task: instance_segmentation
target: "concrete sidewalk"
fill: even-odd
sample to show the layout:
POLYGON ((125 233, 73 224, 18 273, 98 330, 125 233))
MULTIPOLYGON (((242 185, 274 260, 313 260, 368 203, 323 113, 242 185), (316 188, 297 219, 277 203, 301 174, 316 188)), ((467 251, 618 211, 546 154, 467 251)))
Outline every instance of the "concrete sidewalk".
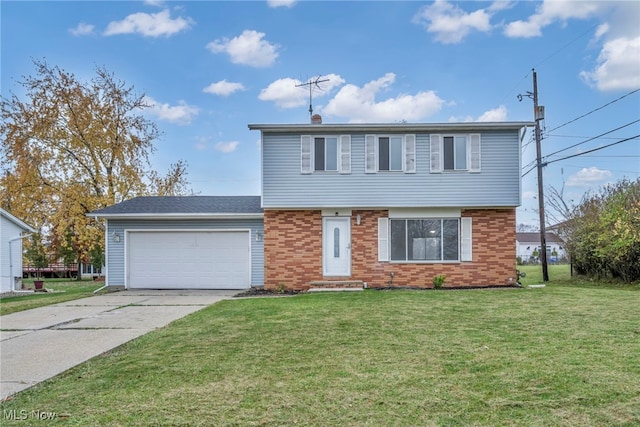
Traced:
POLYGON ((240 291, 144 290, 115 292, 0 316, 0 400, 63 372, 68 369, 140 336, 221 300, 230 298, 240 291))

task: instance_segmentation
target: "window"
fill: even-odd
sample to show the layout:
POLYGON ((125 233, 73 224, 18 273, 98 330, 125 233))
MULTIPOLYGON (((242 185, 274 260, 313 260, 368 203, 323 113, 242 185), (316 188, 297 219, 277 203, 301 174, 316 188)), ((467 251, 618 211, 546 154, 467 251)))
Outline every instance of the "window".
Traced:
POLYGON ((402 155, 403 151, 403 138, 399 136, 395 136, 393 137, 379 137, 378 142, 378 155, 379 163, 378 170, 383 171, 402 171, 403 169, 402 155))
POLYGON ((468 217, 459 218, 440 218, 406 219, 378 218, 378 261, 419 262, 460 261, 472 261, 472 218, 468 217))
POLYGON ((314 140, 314 171, 337 171, 338 160, 337 157, 337 149, 338 141, 337 137, 316 137, 314 140))
POLYGON ((306 174, 310 174, 314 172, 338 172, 344 174, 351 173, 351 140, 350 135, 332 136, 313 136, 303 135, 301 138, 301 173, 306 174))
POLYGON ((446 136, 443 138, 444 170, 467 170, 467 136, 446 136))
POLYGON ((391 135, 387 136, 377 135, 366 135, 365 140, 365 173, 375 173, 379 171, 392 171, 410 173, 416 173, 415 160, 415 135, 391 135))
POLYGON ((457 171, 480 172, 480 134, 458 135, 444 135, 432 134, 430 137, 430 170, 433 174, 445 171, 457 171))
POLYGON ((459 261, 459 219, 421 219, 401 220, 391 219, 391 261, 459 261))

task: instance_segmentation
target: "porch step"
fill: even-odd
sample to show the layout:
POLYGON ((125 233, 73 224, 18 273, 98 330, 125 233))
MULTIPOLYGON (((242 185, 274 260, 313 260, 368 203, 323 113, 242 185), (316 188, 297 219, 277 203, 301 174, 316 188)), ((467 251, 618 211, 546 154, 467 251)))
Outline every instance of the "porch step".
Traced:
POLYGON ((308 283, 310 287, 309 292, 317 289, 322 290, 343 290, 347 289, 352 290, 362 290, 364 286, 364 282, 356 280, 342 280, 328 281, 312 281, 308 283))
POLYGON ((310 288, 307 292, 311 293, 314 292, 356 292, 365 290, 362 287, 358 288, 353 287, 349 288, 329 287, 331 288, 310 288))

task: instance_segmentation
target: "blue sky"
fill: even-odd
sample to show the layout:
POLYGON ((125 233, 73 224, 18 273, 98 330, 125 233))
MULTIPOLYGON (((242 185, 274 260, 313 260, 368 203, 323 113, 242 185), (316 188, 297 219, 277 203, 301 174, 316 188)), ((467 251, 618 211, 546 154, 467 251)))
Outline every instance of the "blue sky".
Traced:
MULTIPOLYGON (((2 1, 1 5, 1 95, 24 94, 15 80, 34 72, 32 59, 44 59, 86 80, 92 77, 96 66, 103 66, 145 95, 152 106, 146 113, 164 132, 151 162, 161 172, 178 159, 186 160, 193 191, 205 195, 260 194, 260 158, 259 133, 247 130, 248 123, 308 123, 308 91, 295 86, 315 78, 329 79, 313 91, 313 111, 322 115, 324 123, 379 122, 532 121, 532 101, 525 96, 520 103, 516 96, 532 91, 532 67, 538 72, 539 103, 546 109, 542 150, 549 164, 544 170, 545 186, 564 187, 566 199, 578 201, 584 193, 625 177, 636 180, 640 173, 640 139, 636 138, 585 155, 580 153, 640 135, 640 2, 540 1, 536 2, 415 2, 355 2, 285 1, 252 2, 156 1, 68 2, 2 1)), ((518 223, 537 224, 536 176, 535 169, 522 178, 523 204, 518 210, 518 223)), ((523 140, 523 174, 536 156, 531 132, 523 140)))

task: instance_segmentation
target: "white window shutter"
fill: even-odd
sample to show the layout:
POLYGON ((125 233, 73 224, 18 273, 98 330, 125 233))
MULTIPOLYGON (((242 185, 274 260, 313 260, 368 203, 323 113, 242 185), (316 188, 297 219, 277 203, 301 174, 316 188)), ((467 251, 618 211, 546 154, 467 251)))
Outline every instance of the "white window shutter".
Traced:
POLYGON ((442 148, 442 136, 438 134, 430 134, 430 173, 437 173, 442 172, 442 167, 441 154, 442 148))
POLYGON ((339 139, 340 144, 339 151, 340 155, 339 164, 339 168, 340 173, 345 174, 351 174, 351 139, 350 135, 341 135, 339 139))
POLYGON ((312 140, 311 136, 307 135, 301 135, 301 174, 308 174, 312 173, 312 161, 311 157, 312 149, 312 140))
POLYGON ((378 218, 378 251, 379 261, 389 261, 389 244, 388 246, 389 239, 388 237, 389 233, 388 218, 378 218))
POLYGON ((415 173, 416 171, 416 135, 405 135, 405 169, 405 173, 415 173))
POLYGON ((480 134, 469 134, 469 172, 481 172, 481 138, 480 134))
POLYGON ((462 217, 461 220, 461 261, 472 261, 472 218, 468 217, 462 217))
POLYGON ((366 135, 365 140, 365 173, 377 173, 377 148, 376 139, 375 135, 366 135))

